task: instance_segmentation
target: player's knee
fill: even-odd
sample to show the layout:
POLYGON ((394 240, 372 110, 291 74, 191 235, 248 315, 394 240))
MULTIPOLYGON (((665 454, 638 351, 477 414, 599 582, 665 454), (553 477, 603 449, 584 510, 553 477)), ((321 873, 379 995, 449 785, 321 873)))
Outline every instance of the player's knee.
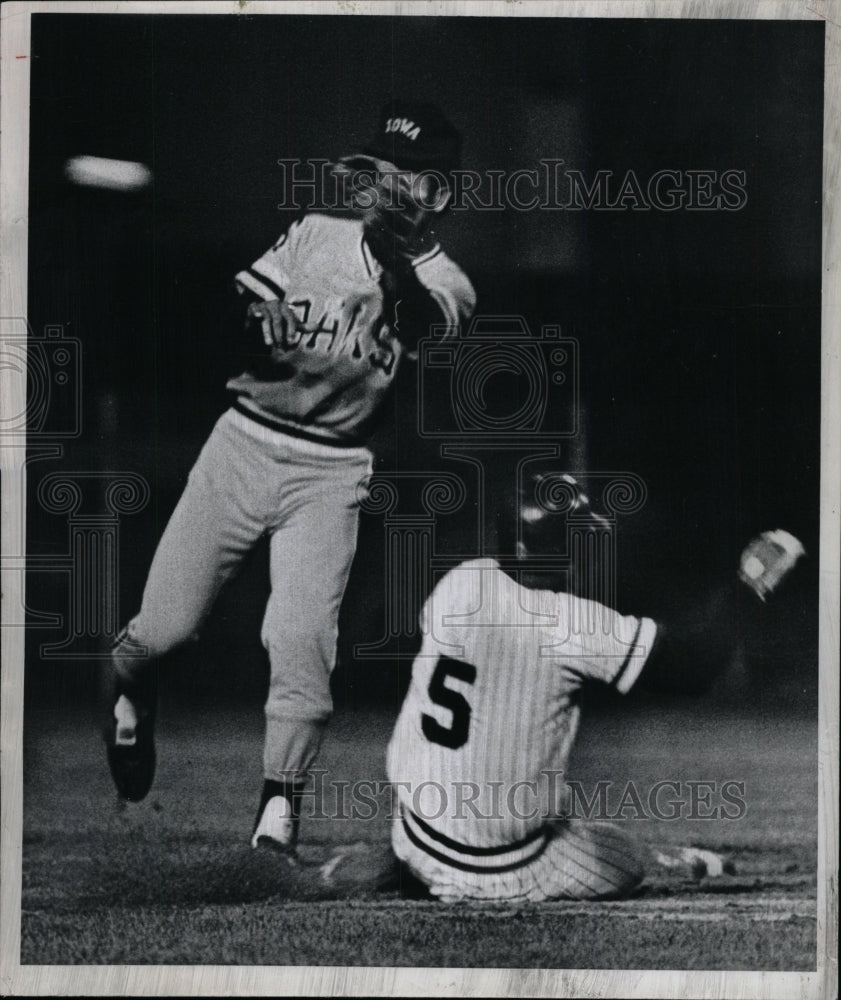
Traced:
POLYGON ((624 898, 636 890, 645 877, 645 863, 643 851, 636 841, 612 824, 578 824, 567 829, 564 843, 569 853, 563 856, 574 873, 571 885, 571 894, 577 898, 595 900, 624 898))
POLYGON ((330 676, 336 663, 338 630, 336 623, 314 621, 308 618, 295 620, 272 618, 268 613, 262 629, 261 638, 270 660, 272 684, 281 693, 289 689, 308 692, 321 704, 331 704, 329 692, 330 676))
POLYGON ((175 619, 163 622, 149 622, 144 619, 136 618, 125 628, 118 638, 113 649, 113 656, 118 659, 124 656, 133 658, 139 655, 149 659, 161 657, 197 639, 197 632, 192 622, 182 621, 175 619))
POLYGON ((323 613, 321 609, 309 609, 304 613, 297 607, 276 599, 273 595, 268 604, 261 627, 261 641, 271 655, 272 650, 286 650, 288 654, 320 659, 332 665, 338 636, 338 623, 336 615, 323 613))

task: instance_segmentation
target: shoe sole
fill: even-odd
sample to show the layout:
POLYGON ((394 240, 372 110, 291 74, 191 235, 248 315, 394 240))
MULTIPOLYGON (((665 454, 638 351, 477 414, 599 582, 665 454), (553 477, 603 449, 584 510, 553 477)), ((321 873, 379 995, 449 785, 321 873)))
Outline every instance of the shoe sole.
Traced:
POLYGON ((267 850, 276 856, 285 859, 291 866, 297 866, 298 860, 296 849, 292 846, 283 844, 267 836, 262 836, 257 839, 256 844, 252 844, 252 849, 258 849, 267 850))
POLYGON ((156 769, 156 755, 153 741, 148 737, 145 746, 138 736, 138 743, 130 747, 117 746, 109 735, 106 739, 108 764, 110 772, 120 798, 128 802, 140 802, 147 796, 153 783, 156 769))

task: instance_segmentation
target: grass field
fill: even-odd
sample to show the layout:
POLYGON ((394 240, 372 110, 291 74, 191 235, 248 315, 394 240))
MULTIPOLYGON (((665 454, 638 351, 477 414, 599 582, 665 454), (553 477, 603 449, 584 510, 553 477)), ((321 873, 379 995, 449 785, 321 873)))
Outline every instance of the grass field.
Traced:
MULTIPOLYGON (((252 851, 247 843, 259 790, 262 726, 260 710, 175 707, 164 696, 160 725, 158 781, 146 802, 120 809, 115 801, 93 715, 77 709, 31 709, 26 717, 22 932, 23 964, 268 964, 568 968, 806 970, 815 968, 816 816, 816 725, 804 718, 727 714, 680 704, 604 710, 584 725, 569 775, 586 783, 606 778, 648 789, 658 780, 744 781, 747 812, 739 820, 627 820, 624 828, 656 845, 695 844, 729 852, 737 874, 699 881, 663 870, 653 872, 638 897, 623 902, 453 906, 402 898, 396 889, 378 890, 355 876, 378 873, 387 862, 388 822, 382 814, 372 819, 304 819, 300 865, 294 872, 272 854, 252 851), (326 888, 317 869, 343 845, 355 845, 356 874, 326 888)), ((336 715, 319 762, 335 780, 384 778, 384 748, 393 717, 374 710, 336 715)))

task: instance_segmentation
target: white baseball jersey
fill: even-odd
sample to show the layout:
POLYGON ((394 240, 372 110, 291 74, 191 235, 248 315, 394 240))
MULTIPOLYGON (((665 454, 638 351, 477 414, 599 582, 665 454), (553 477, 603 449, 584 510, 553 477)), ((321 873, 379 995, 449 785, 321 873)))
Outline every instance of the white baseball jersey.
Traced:
POLYGON ((579 720, 578 692, 585 681, 594 680, 614 685, 621 692, 627 692, 639 676, 657 631, 654 620, 621 615, 599 604, 562 593, 526 589, 504 572, 493 558, 466 562, 442 578, 425 604, 421 618, 424 640, 413 666, 411 683, 388 748, 388 778, 397 784, 397 794, 409 838, 437 857, 464 859, 457 845, 467 845, 479 864, 513 862, 528 856, 531 842, 536 853, 546 820, 556 813, 558 799, 552 796, 565 779, 550 776, 565 769, 579 720))
MULTIPOLYGON (((270 380, 246 372, 229 381, 228 388, 237 393, 247 408, 285 430, 303 429, 328 441, 360 443, 366 438, 373 416, 391 384, 405 349, 385 318, 380 266, 365 243, 362 220, 312 213, 293 223, 286 234, 251 266, 236 274, 236 283, 264 300, 284 299, 306 329, 290 335, 276 353, 276 371, 270 380)), ((475 291, 463 271, 436 245, 413 262, 418 281, 430 291, 441 309, 447 326, 454 327, 470 318, 475 307, 475 291)))

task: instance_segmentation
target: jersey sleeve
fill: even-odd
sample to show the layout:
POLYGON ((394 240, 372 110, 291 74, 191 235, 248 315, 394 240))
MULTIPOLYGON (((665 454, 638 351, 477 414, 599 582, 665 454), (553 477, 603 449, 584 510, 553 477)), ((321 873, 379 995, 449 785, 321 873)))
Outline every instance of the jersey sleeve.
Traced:
POLYGON ((476 293, 470 281, 458 265, 439 249, 416 263, 415 268, 418 279, 428 290, 441 309, 447 326, 454 327, 465 323, 471 318, 476 306, 476 293))
POLYGON ((280 236, 277 242, 251 265, 237 273, 235 280, 238 289, 250 292, 263 301, 283 299, 307 242, 311 226, 310 217, 306 216, 292 223, 288 230, 280 236))
POLYGON ((582 599, 561 593, 561 620, 564 624, 564 659, 570 670, 584 680, 594 680, 613 686, 621 693, 626 694, 636 682, 651 652, 657 632, 656 622, 649 618, 623 615, 596 602, 582 599))

